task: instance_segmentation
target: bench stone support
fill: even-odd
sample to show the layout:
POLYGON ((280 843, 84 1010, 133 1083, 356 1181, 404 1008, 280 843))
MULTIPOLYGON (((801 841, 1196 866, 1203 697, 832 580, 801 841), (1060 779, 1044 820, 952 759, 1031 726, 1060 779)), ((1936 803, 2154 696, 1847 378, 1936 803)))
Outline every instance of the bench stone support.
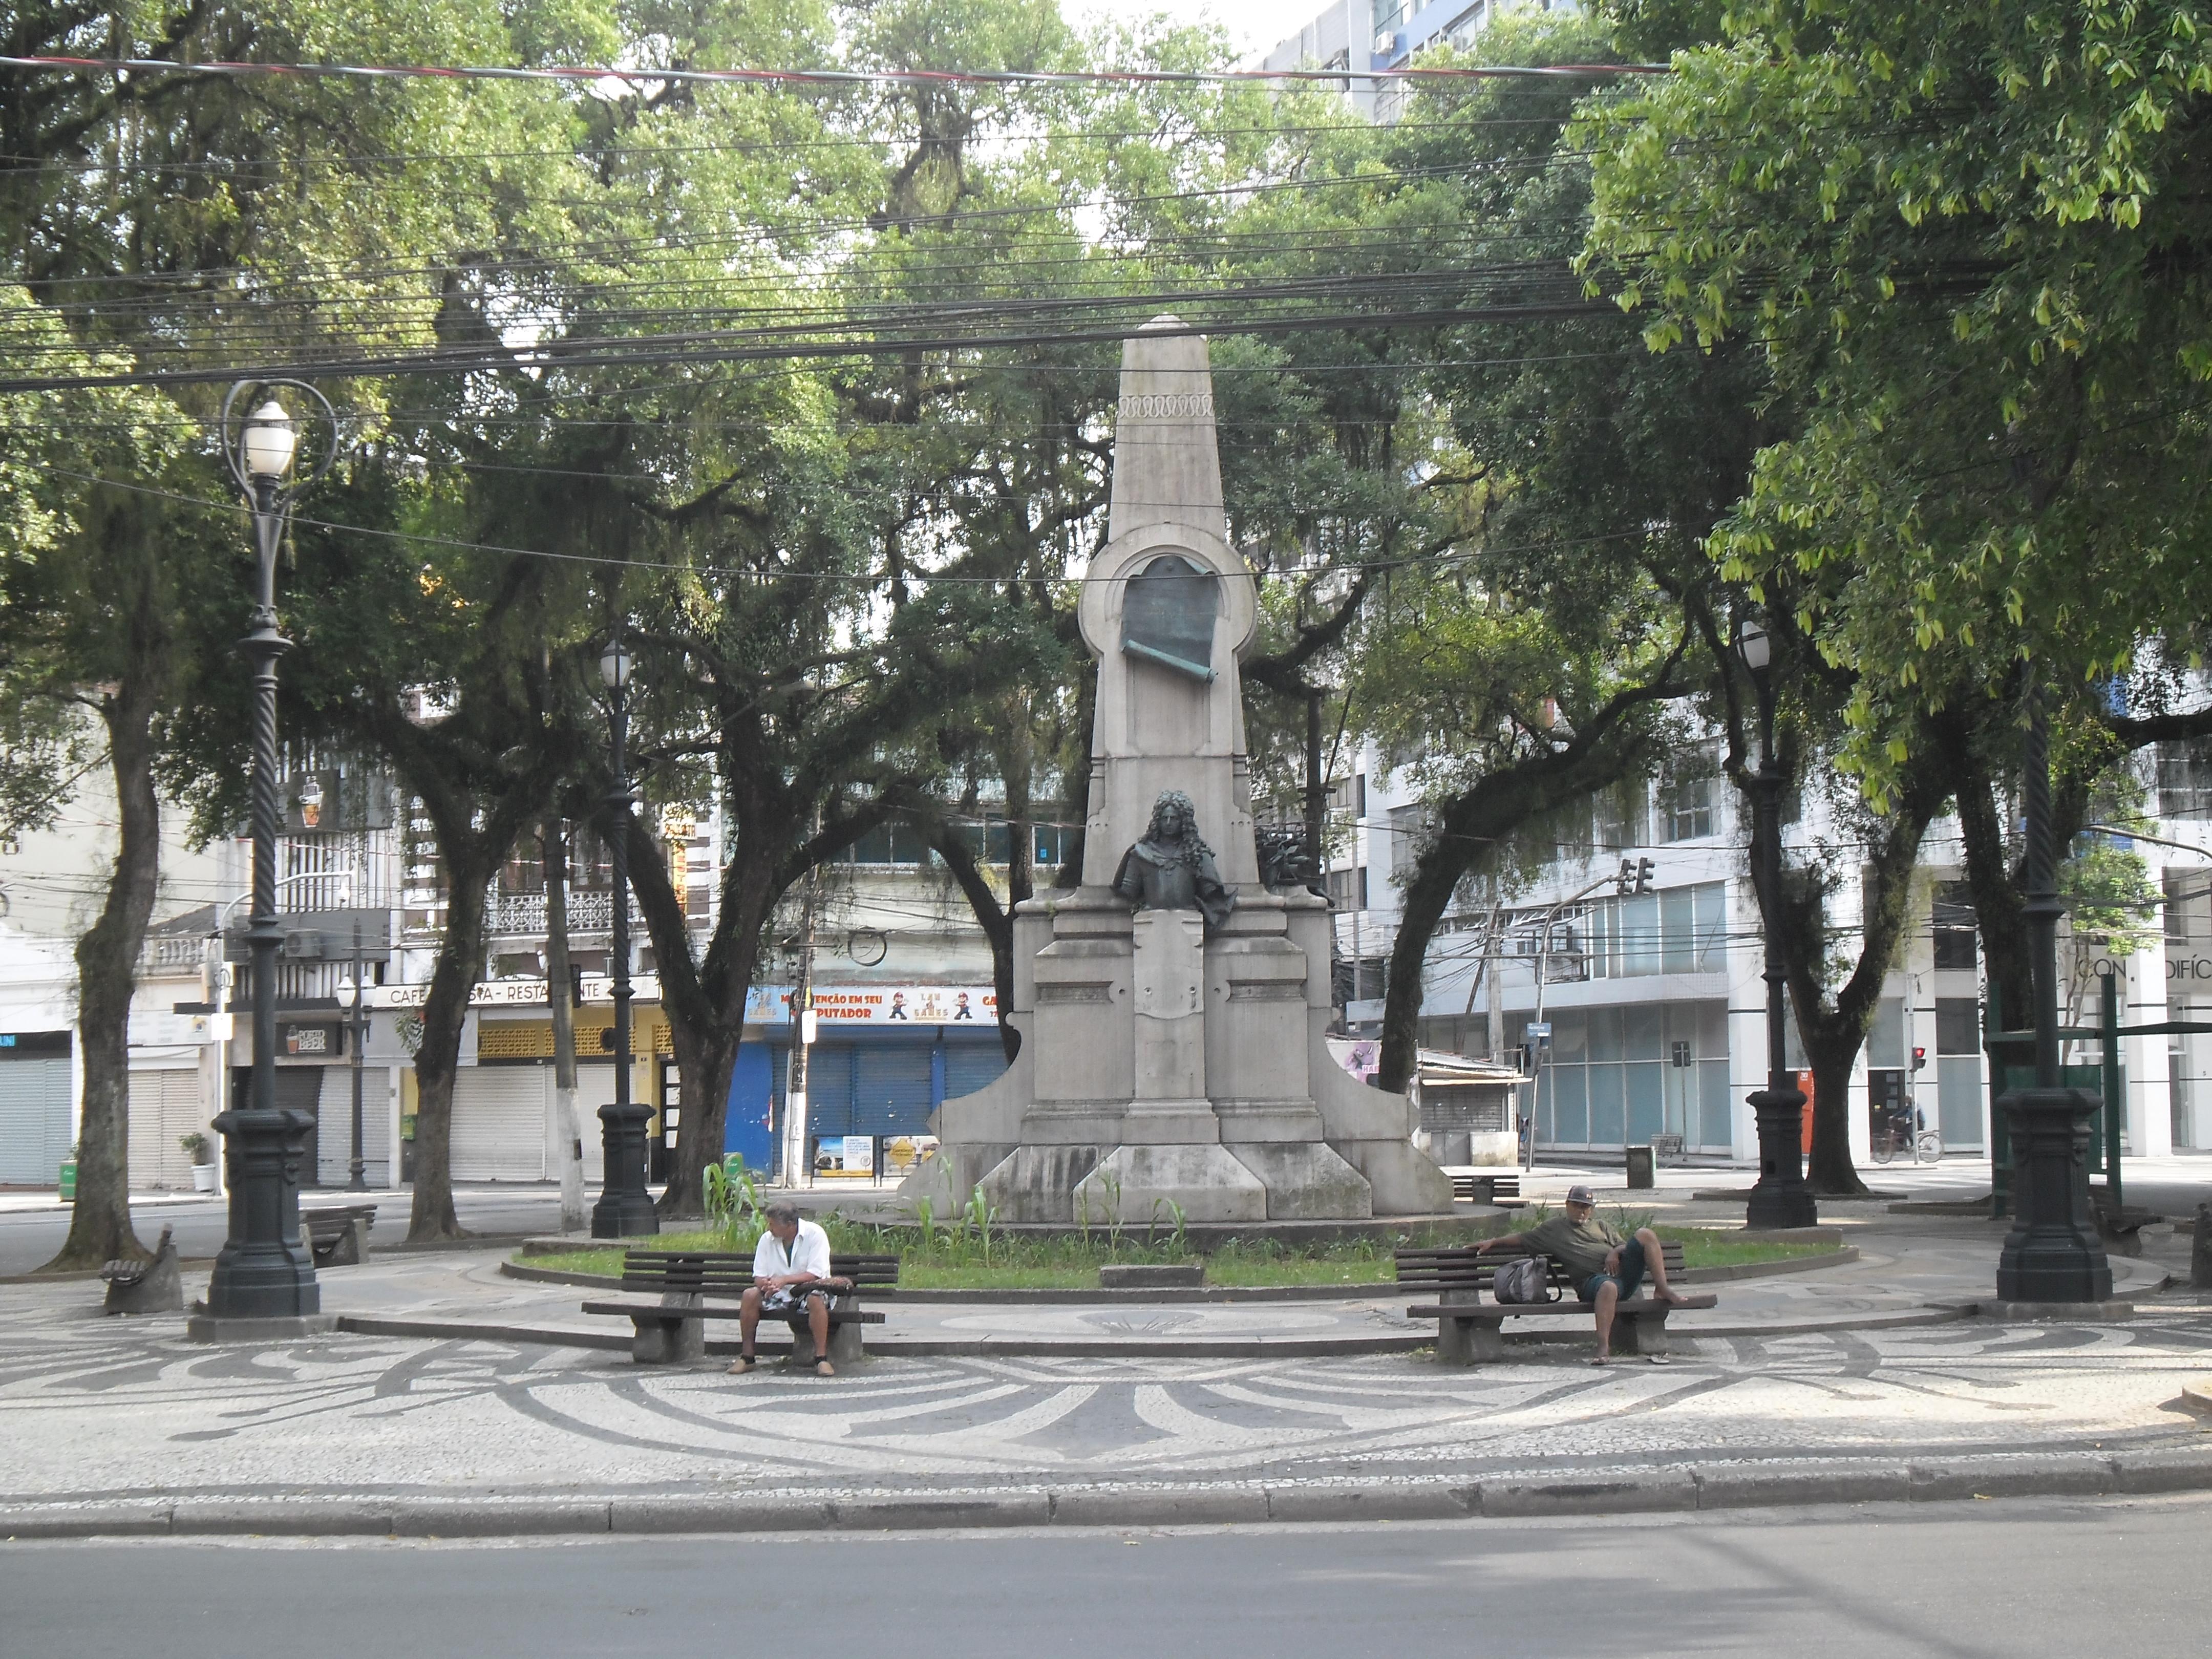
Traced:
POLYGON ((1439 1364, 1459 1366, 1501 1362, 1508 1358, 1500 1327, 1495 1316, 1461 1318, 1448 1312, 1440 1319, 1437 1353, 1439 1364))
POLYGON ((632 1353, 635 1363, 658 1364, 691 1363, 703 1359, 705 1352, 705 1322, 695 1313, 684 1317, 684 1310, 699 1310, 703 1301, 696 1292, 670 1292, 664 1296, 661 1304, 667 1313, 634 1312, 630 1316, 634 1327, 632 1353))
MULTIPOLYGON (((832 1322, 830 1333, 830 1358, 834 1365, 856 1364, 864 1356, 864 1325, 858 1321, 832 1322)), ((790 1362, 794 1367, 811 1366, 818 1362, 811 1327, 801 1321, 790 1323, 793 1342, 790 1362)))

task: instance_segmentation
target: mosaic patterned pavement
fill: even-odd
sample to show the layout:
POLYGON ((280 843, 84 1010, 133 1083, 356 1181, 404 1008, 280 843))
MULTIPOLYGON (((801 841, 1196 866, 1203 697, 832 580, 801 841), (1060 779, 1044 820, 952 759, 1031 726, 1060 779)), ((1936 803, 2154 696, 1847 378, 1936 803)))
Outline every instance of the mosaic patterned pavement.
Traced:
POLYGON ((185 1341, 180 1320, 105 1321, 75 1309, 61 1286, 0 1286, 0 1499, 157 1492, 683 1491, 805 1487, 984 1488, 1048 1481, 1205 1482, 1421 1475, 1717 1457, 1862 1456, 2119 1449, 2194 1442, 2205 1431, 2169 1407, 2184 1382, 2212 1371, 2212 1314, 2175 1308, 2114 1325, 2000 1326, 1977 1321, 1899 1329, 1695 1338, 1665 1367, 1631 1362, 1593 1370, 1569 1347, 1474 1371, 1439 1370, 1425 1354, 1316 1358, 881 1358, 836 1376, 635 1368, 619 1353, 514 1343, 345 1335, 280 1346, 207 1348, 185 1341))

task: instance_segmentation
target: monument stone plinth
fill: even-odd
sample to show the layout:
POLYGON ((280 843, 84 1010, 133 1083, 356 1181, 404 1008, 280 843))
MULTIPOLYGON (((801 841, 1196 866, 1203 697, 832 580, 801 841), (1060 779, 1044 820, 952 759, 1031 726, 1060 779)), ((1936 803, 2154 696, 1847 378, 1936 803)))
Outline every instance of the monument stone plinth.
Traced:
POLYGON ((1413 1142, 1413 1116, 1404 1095, 1367 1088, 1333 1062, 1323 1040, 1331 1015, 1331 930, 1328 902, 1303 890, 1279 893, 1261 885, 1254 834, 1239 661, 1255 638, 1258 597, 1249 570, 1227 544, 1208 356, 1204 339, 1148 331, 1124 343, 1107 545, 1091 562, 1079 603, 1078 626, 1099 665, 1081 884, 1027 900, 1014 915, 1012 1022, 1023 1038, 1019 1055, 987 1090, 944 1103, 933 1121, 940 1147, 901 1188, 949 1214, 978 1183, 1006 1223, 1231 1223, 1449 1214, 1450 1182, 1413 1142))

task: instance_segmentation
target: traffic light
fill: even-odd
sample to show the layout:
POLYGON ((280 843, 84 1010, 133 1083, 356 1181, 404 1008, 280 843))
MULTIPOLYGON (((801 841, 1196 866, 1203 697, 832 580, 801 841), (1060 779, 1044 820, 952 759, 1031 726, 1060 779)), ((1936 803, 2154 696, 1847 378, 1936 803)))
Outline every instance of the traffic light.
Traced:
POLYGON ((1654 860, 1647 856, 1638 860, 1622 859, 1615 879, 1617 896, 1625 897, 1632 894, 1644 894, 1653 891, 1651 882, 1656 871, 1654 860))
POLYGON ((1654 860, 1647 856, 1638 860, 1635 891, 1640 894, 1651 892, 1653 889, 1651 884, 1656 870, 1654 860))
POLYGON ((1915 1046, 1912 1050, 1911 1069, 1915 1072, 1923 1069, 1926 1062, 1926 1051, 1924 1047, 1915 1046))

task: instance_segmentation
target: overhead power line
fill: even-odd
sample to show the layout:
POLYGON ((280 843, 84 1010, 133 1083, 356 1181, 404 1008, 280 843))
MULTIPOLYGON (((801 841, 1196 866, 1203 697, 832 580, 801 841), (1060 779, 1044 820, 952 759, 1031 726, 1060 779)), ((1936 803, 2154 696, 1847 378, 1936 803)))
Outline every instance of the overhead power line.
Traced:
MULTIPOLYGON (((492 372, 517 373, 795 359, 835 359, 1066 345, 1121 343, 1129 334, 1127 323, 1099 327, 1006 332, 903 334, 830 339, 762 338, 766 330, 687 339, 678 346, 644 335, 616 349, 605 342, 490 352, 477 349, 311 359, 95 374, 0 378, 0 393, 77 390, 104 386, 214 384, 244 378, 374 378, 492 372)), ((1546 302, 1329 312, 1254 316, 1233 313, 1162 324, 1146 331, 1157 337, 1254 336, 1323 331, 1437 327, 1476 323, 1516 323, 1623 314, 1613 301, 1561 298, 1546 302)))
POLYGON ((977 85, 1063 86, 1238 84, 1247 82, 1449 82, 1498 79, 1593 79, 1623 75, 1665 75, 1672 72, 1666 64, 1608 64, 1412 66, 1357 71, 1340 69, 1191 70, 1119 70, 1070 71, 922 70, 711 69, 556 65, 383 65, 213 61, 185 63, 158 58, 102 58, 41 55, 0 57, 0 67, 41 74, 182 74, 213 76, 272 76, 301 78, 515 81, 594 84, 604 82, 796 87, 977 85))

